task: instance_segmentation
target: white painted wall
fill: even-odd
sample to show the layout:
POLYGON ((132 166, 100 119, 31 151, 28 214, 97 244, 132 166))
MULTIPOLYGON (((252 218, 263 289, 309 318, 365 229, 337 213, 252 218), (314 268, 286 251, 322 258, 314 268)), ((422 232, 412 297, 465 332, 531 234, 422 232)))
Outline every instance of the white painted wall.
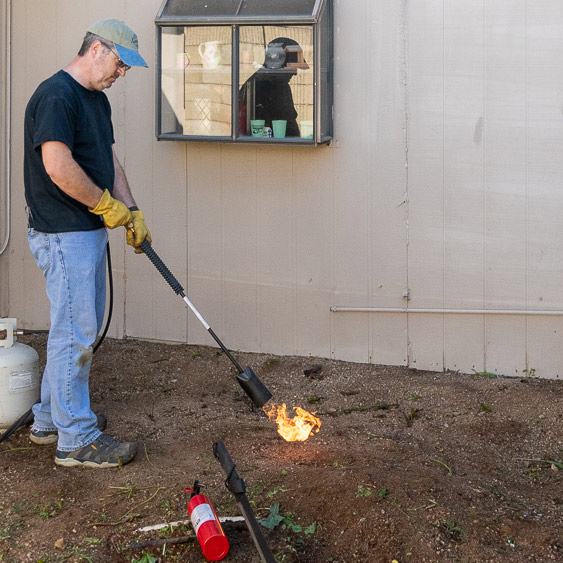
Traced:
MULTIPOLYGON (((38 83, 72 59, 88 24, 103 17, 123 18, 137 33, 150 70, 135 69, 109 91, 117 135, 117 149, 153 235, 153 245, 215 331, 230 348, 293 355, 309 355, 435 370, 488 371, 516 376, 531 368, 541 377, 558 378, 563 376, 563 316, 330 311, 331 306, 401 308, 407 306, 418 309, 491 309, 561 311, 563 270, 563 4, 554 0, 389 0, 335 0, 335 142, 329 147, 266 147, 160 142, 154 138, 155 29, 153 21, 161 0, 105 0, 94 3, 70 0, 18 0, 12 3, 12 192, 14 225, 9 253, 9 314, 28 328, 49 326, 42 277, 33 263, 26 244, 22 165, 23 113, 27 100, 38 83)), ((123 233, 111 232, 116 296, 111 335, 210 344, 211 338, 147 260, 125 248, 123 233)))

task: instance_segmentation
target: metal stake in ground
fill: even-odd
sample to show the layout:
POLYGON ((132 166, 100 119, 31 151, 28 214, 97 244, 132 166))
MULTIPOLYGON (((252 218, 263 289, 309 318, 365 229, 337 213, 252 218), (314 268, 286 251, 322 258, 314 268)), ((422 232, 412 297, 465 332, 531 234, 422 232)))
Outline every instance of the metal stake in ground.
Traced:
POLYGON ((263 563, 275 563, 274 557, 264 537, 261 532, 246 494, 246 486, 244 480, 240 477, 236 471, 236 467, 229 454, 223 442, 219 440, 213 444, 213 452, 215 457, 220 463, 227 476, 225 483, 228 490, 233 494, 238 505, 246 521, 247 525, 260 556, 263 563))
POLYGON ((141 245, 141 248, 159 272, 171 287, 176 294, 180 295, 205 328, 227 356, 237 370, 237 379, 242 388, 256 406, 261 407, 273 396, 266 387, 254 373, 250 367, 246 366, 244 370, 230 352, 221 341, 189 299, 185 294, 183 288, 166 266, 154 250, 149 242, 145 240, 141 245))

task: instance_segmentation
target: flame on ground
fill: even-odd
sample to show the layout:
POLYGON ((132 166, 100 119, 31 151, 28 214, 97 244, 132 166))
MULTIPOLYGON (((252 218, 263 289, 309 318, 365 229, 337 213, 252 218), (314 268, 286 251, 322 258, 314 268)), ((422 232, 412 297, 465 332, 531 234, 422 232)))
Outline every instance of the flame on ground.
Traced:
POLYGON ((300 407, 293 407, 297 414, 292 419, 287 416, 286 404, 279 405, 274 404, 270 407, 264 406, 263 409, 269 418, 277 423, 278 427, 278 432, 283 439, 289 442, 296 441, 306 441, 317 426, 317 433, 321 426, 321 420, 300 407))

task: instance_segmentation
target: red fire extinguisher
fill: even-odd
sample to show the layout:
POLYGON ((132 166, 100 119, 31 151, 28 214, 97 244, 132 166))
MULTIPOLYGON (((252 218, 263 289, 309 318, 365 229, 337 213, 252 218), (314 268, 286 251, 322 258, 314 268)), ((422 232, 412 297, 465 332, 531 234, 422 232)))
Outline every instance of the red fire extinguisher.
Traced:
POLYGON ((200 493, 200 486, 198 480, 196 480, 192 489, 185 488, 186 492, 191 493, 188 505, 188 513, 200 544, 204 557, 211 561, 218 561, 224 558, 227 554, 229 550, 229 542, 223 530, 219 520, 211 503, 208 497, 200 493))

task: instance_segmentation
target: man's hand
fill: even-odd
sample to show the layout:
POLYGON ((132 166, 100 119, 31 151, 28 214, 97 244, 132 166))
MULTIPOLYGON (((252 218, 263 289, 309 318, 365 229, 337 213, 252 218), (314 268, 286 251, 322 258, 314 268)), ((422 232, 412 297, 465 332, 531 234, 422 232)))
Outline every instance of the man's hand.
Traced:
POLYGON ((133 218, 132 213, 126 205, 120 201, 112 197, 107 189, 106 189, 95 208, 88 208, 91 212, 97 215, 102 215, 104 220, 105 226, 111 229, 121 226, 126 226, 133 222, 133 218))
POLYGON ((127 244, 135 248, 135 253, 140 254, 144 252, 140 247, 144 240, 146 240, 150 243, 152 243, 150 232, 145 223, 143 212, 139 210, 131 211, 132 217, 132 227, 127 229, 126 238, 127 244))

